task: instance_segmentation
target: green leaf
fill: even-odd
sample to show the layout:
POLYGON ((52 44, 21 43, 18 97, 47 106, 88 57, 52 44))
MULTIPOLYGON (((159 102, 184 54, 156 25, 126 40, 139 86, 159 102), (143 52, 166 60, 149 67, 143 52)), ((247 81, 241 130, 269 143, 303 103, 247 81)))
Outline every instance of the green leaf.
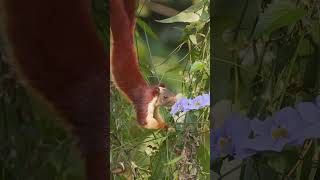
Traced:
MULTIPOLYGON (((197 151, 197 159, 199 159, 199 161, 203 169, 203 172, 210 172, 210 135, 208 131, 204 137, 203 141, 200 145, 197 151)), ((210 179, 209 176, 208 178, 210 179)))
POLYGON ((163 143, 159 150, 159 154, 158 152, 151 160, 152 164, 151 165, 151 177, 149 179, 153 180, 154 179, 163 179, 165 176, 166 172, 165 170, 167 169, 164 165, 167 158, 166 155, 166 145, 164 144, 163 143))
POLYGON ((268 162, 268 165, 276 171, 282 173, 284 173, 287 165, 288 165, 285 158, 282 156, 277 156, 279 157, 270 158, 268 162))
POLYGON ((182 159, 182 156, 179 156, 167 162, 165 165, 166 166, 173 164, 177 162, 182 159))
POLYGON ((149 25, 139 18, 137 20, 137 24, 149 35, 153 38, 157 40, 158 40, 158 38, 156 34, 154 32, 149 25))
POLYGON ((300 8, 297 8, 294 4, 287 0, 283 0, 270 4, 269 6, 264 13, 260 16, 255 32, 255 37, 261 36, 264 35, 269 35, 274 31, 282 27, 287 26, 297 21, 303 17, 306 13, 306 11, 300 8))
POLYGON ((189 38, 194 45, 198 44, 197 43, 197 40, 196 35, 190 35, 189 38))
POLYGON ((190 69, 191 74, 192 73, 198 71, 200 71, 205 68, 205 64, 201 62, 197 61, 193 63, 190 69))
POLYGON ((200 20, 202 15, 202 17, 203 19, 207 19, 205 18, 206 16, 204 15, 203 17, 202 14, 204 9, 204 7, 203 9, 204 4, 202 1, 191 6, 185 10, 181 12, 175 16, 166 19, 160 20, 155 20, 158 22, 163 23, 167 23, 184 22, 196 22, 200 20))

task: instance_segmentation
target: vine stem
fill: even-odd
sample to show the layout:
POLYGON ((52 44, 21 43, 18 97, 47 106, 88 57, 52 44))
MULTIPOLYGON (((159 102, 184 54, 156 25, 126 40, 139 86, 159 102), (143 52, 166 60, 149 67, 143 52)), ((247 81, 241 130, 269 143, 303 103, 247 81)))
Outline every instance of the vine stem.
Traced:
POLYGON ((144 31, 145 39, 146 37, 146 42, 149 54, 150 59, 150 63, 151 67, 153 70, 152 75, 153 73, 156 77, 159 84, 160 82, 160 80, 157 74, 157 71, 155 67, 154 63, 152 59, 153 57, 151 53, 151 49, 149 43, 148 37, 146 31, 144 31))
MULTIPOLYGON (((236 28, 235 29, 235 33, 233 37, 233 43, 236 44, 240 31, 241 25, 243 21, 246 14, 247 8, 248 8, 249 0, 246 0, 243 8, 241 12, 239 23, 238 23, 236 28)), ((234 102, 236 105, 236 107, 238 107, 240 102, 239 101, 239 85, 240 87, 239 80, 239 69, 236 65, 234 68, 235 73, 234 74, 235 81, 234 94, 234 102)), ((232 54, 232 58, 235 58, 235 51, 233 51, 232 54)), ((238 60, 236 58, 236 64, 238 64, 238 60)))
MULTIPOLYGON (((319 158, 319 152, 317 139, 313 140, 314 142, 314 153, 312 159, 313 162, 318 162, 319 158)), ((313 165, 309 175, 309 180, 314 180, 316 176, 317 170, 318 167, 314 165, 313 165)))
MULTIPOLYGON (((230 60, 226 59, 213 56, 213 59, 218 62, 226 64, 233 66, 235 66, 242 70, 247 72, 250 73, 255 73, 251 71, 245 67, 244 67, 240 64, 233 62, 231 61, 233 60, 230 60)), ((257 73, 257 77, 258 76, 265 80, 268 80, 268 78, 263 75, 259 73, 257 73)))
POLYGON ((307 153, 310 148, 312 144, 312 141, 308 141, 305 145, 301 152, 300 158, 299 159, 296 163, 291 169, 284 179, 285 180, 289 180, 291 175, 292 175, 299 166, 303 163, 303 159, 307 153))
POLYGON ((243 163, 240 164, 234 167, 230 170, 225 173, 218 178, 218 180, 221 180, 225 177, 232 173, 238 169, 243 167, 245 164, 243 163))
POLYGON ((290 61, 288 72, 284 82, 283 92, 280 97, 278 105, 276 109, 280 109, 285 95, 286 94, 286 90, 288 86, 289 81, 293 70, 293 68, 297 58, 299 50, 305 35, 303 35, 305 34, 301 35, 300 40, 299 38, 298 44, 296 48, 293 56, 291 60, 290 61))

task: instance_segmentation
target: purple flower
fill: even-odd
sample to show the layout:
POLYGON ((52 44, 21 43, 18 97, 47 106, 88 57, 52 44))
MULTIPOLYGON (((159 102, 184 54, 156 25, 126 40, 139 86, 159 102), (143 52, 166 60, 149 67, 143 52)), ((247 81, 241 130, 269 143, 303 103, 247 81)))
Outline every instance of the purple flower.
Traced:
POLYGON ((175 103, 172 107, 172 109, 170 113, 174 115, 175 114, 179 112, 186 112, 192 110, 196 110, 204 107, 210 105, 210 96, 209 94, 205 94, 201 96, 197 96, 196 98, 192 99, 182 98, 175 103))
POLYGON ((314 138, 320 138, 320 133, 319 129, 320 125, 320 106, 317 106, 316 104, 309 102, 301 102, 303 103, 299 103, 296 107, 299 113, 301 118, 305 123, 304 125, 300 127, 300 131, 297 132, 295 136, 296 136, 297 140, 299 138, 301 144, 305 139, 314 138))
POLYGON ((213 160, 224 155, 231 155, 237 158, 245 158, 254 154, 256 154, 254 150, 247 149, 243 149, 241 145, 245 140, 246 142, 250 133, 250 128, 249 119, 242 117, 239 113, 234 113, 225 120, 223 125, 219 128, 211 131, 211 160, 213 160))
POLYGON ((211 152, 212 160, 224 154, 234 155, 237 158, 244 158, 254 154, 257 151, 263 151, 268 150, 277 151, 281 151, 285 145, 301 146, 306 139, 313 138, 320 138, 320 96, 318 96, 314 103, 310 102, 303 102, 298 104, 294 110, 292 107, 286 107, 275 113, 264 121, 262 121, 256 118, 250 121, 246 118, 242 118, 240 115, 236 114, 231 115, 224 123, 222 127, 211 133, 211 152), (253 132, 253 138, 248 138, 248 136, 251 131, 253 132))
POLYGON ((174 115, 175 114, 180 111, 186 111, 186 108, 189 104, 189 100, 186 98, 182 98, 179 100, 173 105, 170 113, 174 115))
POLYGON ((317 96, 315 101, 316 105, 320 108, 320 95, 318 96, 317 96))
POLYGON ((303 102, 296 105, 296 108, 300 114, 302 119, 307 123, 313 124, 314 123, 319 123, 320 121, 320 110, 314 103, 310 102, 303 102))
POLYGON ((210 96, 207 94, 205 94, 201 96, 198 96, 195 98, 191 100, 190 109, 195 110, 202 108, 206 106, 210 105, 210 96))
POLYGON ((204 94, 203 96, 202 94, 203 102, 204 107, 205 106, 209 106, 210 104, 210 94, 204 94))
POLYGON ((227 154, 231 155, 233 154, 232 149, 231 139, 229 137, 226 133, 225 129, 223 128, 215 130, 211 130, 210 135, 210 143, 211 141, 210 148, 210 156, 212 160, 227 154))
POLYGON ((251 139, 244 144, 243 147, 254 150, 258 151, 269 150, 277 151, 281 151, 286 144, 295 145, 301 145, 301 138, 296 137, 296 134, 305 124, 300 117, 298 112, 294 109, 290 107, 286 107, 275 113, 272 117, 268 118, 264 121, 261 121, 257 119, 253 119, 250 124, 255 136, 253 139, 251 139))

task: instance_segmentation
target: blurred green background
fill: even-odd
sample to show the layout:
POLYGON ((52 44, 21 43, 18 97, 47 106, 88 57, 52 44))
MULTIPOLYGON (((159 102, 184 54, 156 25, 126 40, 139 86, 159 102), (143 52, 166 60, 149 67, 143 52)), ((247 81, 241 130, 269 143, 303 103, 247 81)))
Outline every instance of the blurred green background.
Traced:
MULTIPOLYGON (((215 128, 219 127, 230 112, 240 112, 251 119, 255 117, 262 120, 283 108, 287 106, 293 106, 302 101, 313 101, 320 92, 320 20, 319 1, 307 0, 257 0, 253 1, 247 0, 214 0, 211 16, 214 20, 213 41, 214 53, 212 53, 214 77, 212 75, 213 90, 214 94, 212 104, 214 104, 212 111, 214 117, 211 125, 215 128)), ((284 179, 289 175, 294 179, 319 179, 319 165, 310 166, 318 160, 318 140, 312 140, 312 148, 285 148, 281 153, 269 152, 262 152, 255 156, 242 160, 235 160, 227 157, 219 159, 214 162, 212 175, 217 179, 228 180, 246 179, 255 180, 284 179), (302 155, 301 151, 308 151, 307 155, 302 155), (299 158, 304 159, 299 163, 299 158)))
MULTIPOLYGON (((6 53, 5 44, 1 40, 0 77, 0 180, 40 180, 44 179, 53 180, 83 180, 84 171, 79 152, 74 146, 74 140, 64 129, 62 125, 54 116, 47 111, 43 104, 30 95, 18 81, 13 68, 8 65, 9 59, 6 53)), ((170 133, 144 130, 137 125, 133 109, 111 83, 111 109, 110 118, 111 134, 110 161, 112 170, 121 170, 110 175, 114 179, 143 179, 147 178, 152 179, 195 178, 209 179, 209 107, 198 111, 188 113, 176 120, 168 113, 168 109, 161 109, 162 114, 168 123, 176 128, 176 132, 170 133)), ((138 22, 136 34, 136 42, 141 68, 146 79, 152 84, 157 84, 160 80, 176 93, 182 93, 188 97, 194 97, 209 92, 209 79, 210 75, 209 66, 210 35, 208 7, 210 1, 191 1, 187 0, 169 1, 141 1, 137 11, 138 17, 138 22), (187 8, 191 8, 183 14, 168 20, 176 23, 162 23, 155 21, 173 16, 187 8)), ((109 41, 108 12, 107 1, 93 0, 93 12, 97 26, 107 45, 109 41)))
MULTIPOLYGON (((0 180, 80 180, 84 179, 84 169, 80 154, 75 145, 74 139, 67 133, 63 127, 62 122, 56 119, 55 115, 49 113, 44 104, 28 93, 22 85, 16 76, 14 67, 7 65, 13 60, 9 58, 6 52, 6 45, 3 40, 3 34, 1 34, 1 42, 0 46, 1 50, 0 63, 0 180)), ((99 31, 103 36, 107 45, 109 32, 108 29, 108 7, 105 1, 97 0, 93 0, 93 12, 96 24, 99 31)))
MULTIPOLYGON (((161 108, 161 113, 167 123, 174 128, 177 132, 154 131, 142 129, 137 123, 135 111, 132 107, 115 88, 111 82, 111 92, 112 96, 111 103, 111 151, 110 155, 113 179, 209 179, 209 108, 187 113, 173 118, 169 113, 170 109, 161 108)), ((180 93, 189 98, 204 94, 209 92, 210 71, 209 67, 210 57, 210 48, 209 1, 181 1, 141 1, 137 11, 138 16, 136 32, 136 45, 138 53, 140 66, 146 80, 151 84, 165 83, 168 88, 176 93, 180 93)))

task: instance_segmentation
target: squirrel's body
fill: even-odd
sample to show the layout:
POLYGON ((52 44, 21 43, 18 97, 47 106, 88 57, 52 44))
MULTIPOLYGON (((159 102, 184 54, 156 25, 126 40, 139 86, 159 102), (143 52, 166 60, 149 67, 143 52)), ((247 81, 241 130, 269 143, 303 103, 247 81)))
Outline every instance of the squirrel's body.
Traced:
MULTIPOLYGON (((109 104, 107 94, 109 90, 108 73, 109 54, 104 50, 103 43, 99 37, 90 11, 91 7, 91 0, 30 0, 26 1, 14 0, 0 0, 3 29, 9 48, 8 49, 16 67, 28 86, 35 91, 37 95, 43 97, 49 104, 71 128, 74 135, 78 138, 81 151, 85 160, 87 180, 106 180, 109 169, 107 148, 108 136, 108 114, 109 104)), ((157 110, 159 106, 172 104, 175 99, 174 95, 162 86, 149 86, 144 79, 139 69, 136 52, 134 46, 135 6, 135 0, 111 0, 110 14, 111 18, 111 28, 113 32, 113 48, 112 67, 113 77, 120 90, 132 101, 137 112, 138 121, 146 128, 162 128, 166 126, 157 110)))
POLYGON ((40 96, 48 102, 72 130, 73 134, 78 138, 81 151, 85 160, 87 180, 107 180, 108 165, 107 142, 108 129, 107 112, 109 104, 106 92, 108 91, 108 61, 109 55, 107 55, 102 42, 97 33, 90 10, 90 0, 30 0, 26 1, 14 0, 1 0, 1 14, 2 24, 5 25, 3 31, 9 48, 7 48, 18 71, 25 83, 34 90, 36 94, 40 96))
POLYGON ((138 61, 137 54, 135 49, 134 40, 135 16, 135 0, 111 0, 110 5, 110 22, 113 38, 111 65, 111 70, 115 84, 125 94, 135 107, 137 114, 137 120, 143 127, 152 129, 165 128, 167 126, 158 112, 159 106, 170 105, 175 102, 175 95, 168 90, 163 85, 157 86, 149 86, 143 77, 140 71, 138 61), (161 96, 161 94, 166 94, 165 96, 161 96))

